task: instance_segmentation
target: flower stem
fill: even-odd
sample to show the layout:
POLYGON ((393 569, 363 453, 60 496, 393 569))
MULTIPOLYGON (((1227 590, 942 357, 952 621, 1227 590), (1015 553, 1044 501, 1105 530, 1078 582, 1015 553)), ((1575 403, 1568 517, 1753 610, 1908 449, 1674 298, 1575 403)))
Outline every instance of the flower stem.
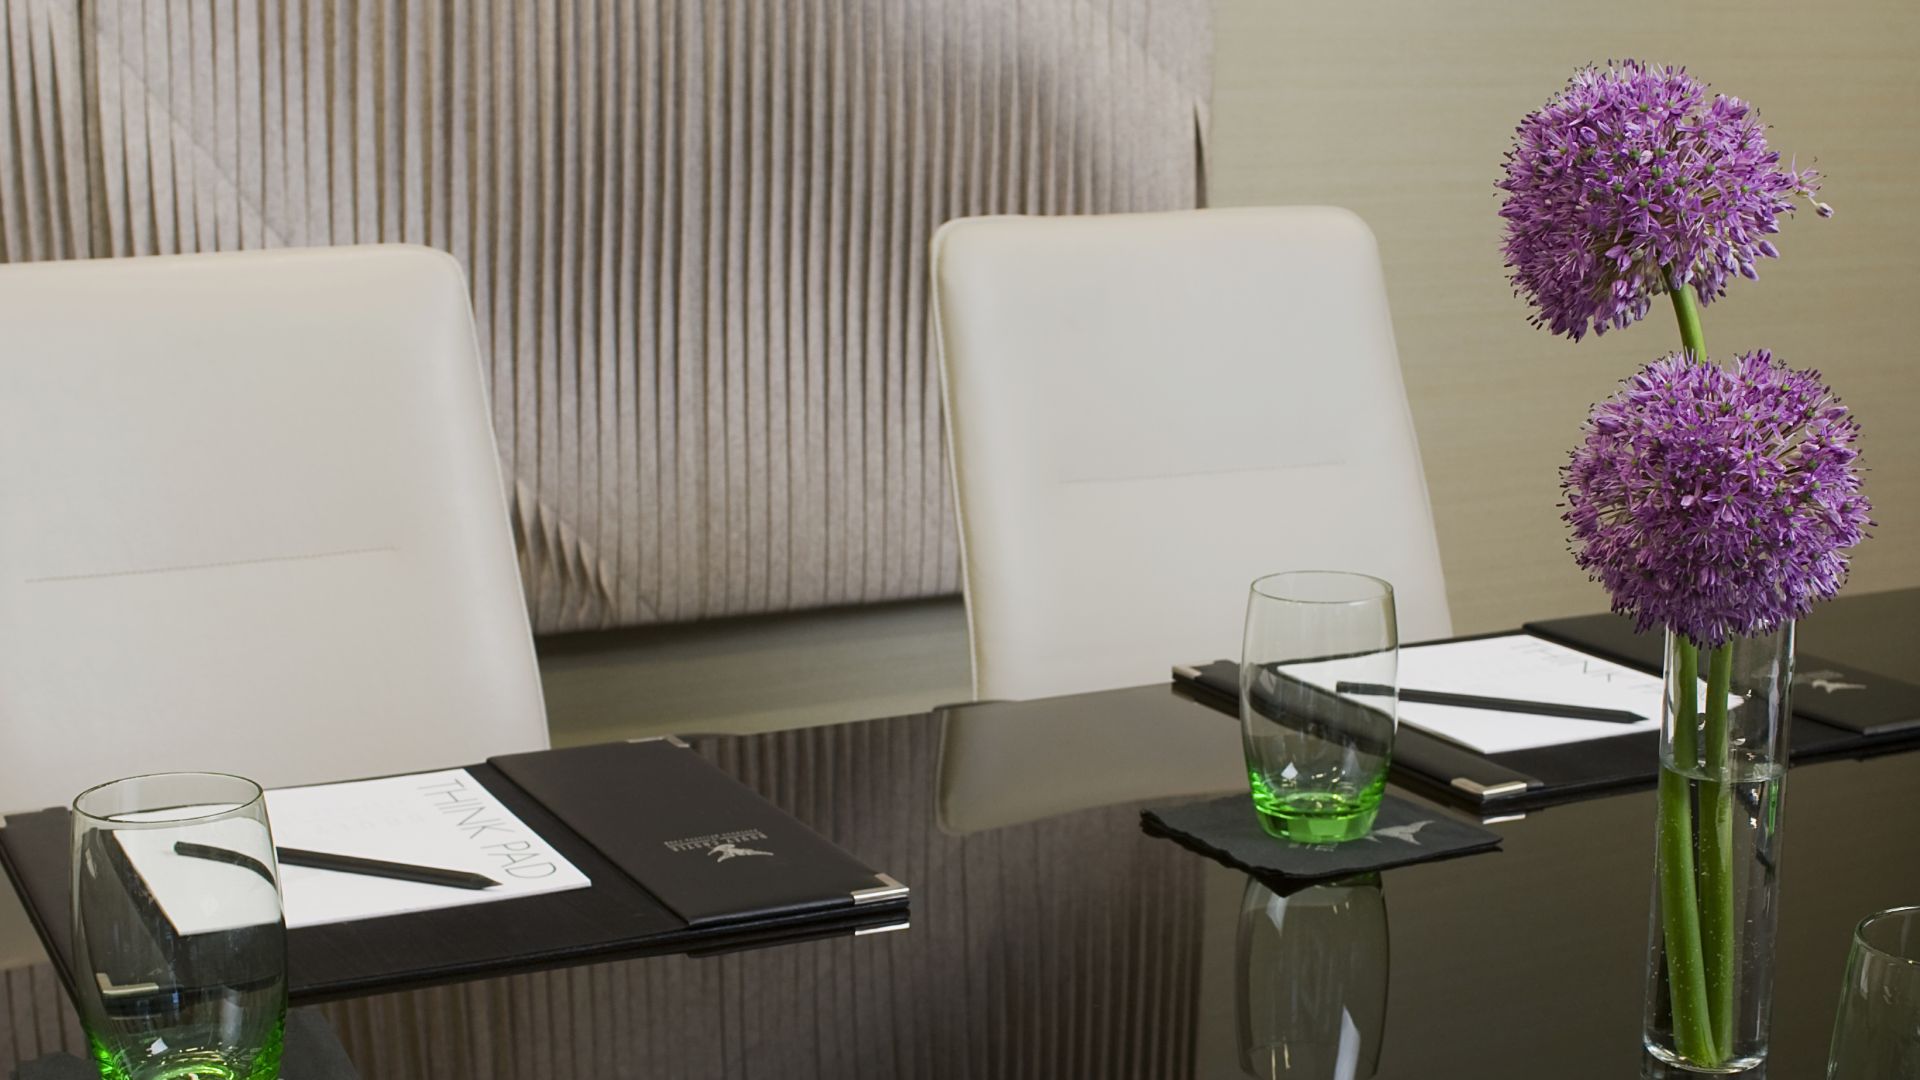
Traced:
MULTIPOLYGON (((1677 1049, 1691 1061, 1715 1067, 1732 1054, 1734 969, 1732 878, 1732 790, 1728 780, 1728 699, 1732 654, 1731 643, 1709 650, 1709 682, 1703 733, 1698 733, 1699 648, 1693 641, 1677 635, 1675 645, 1680 667, 1672 742, 1676 768, 1699 775, 1697 824, 1686 778, 1661 770, 1659 843, 1663 917, 1677 1049), (1683 951, 1694 966, 1676 962, 1675 954, 1683 951), (1696 734, 1705 736, 1696 748, 1696 734)), ((1708 362, 1700 313, 1694 292, 1669 265, 1666 276, 1684 350, 1694 364, 1708 362)))
POLYGON ((1731 678, 1733 644, 1729 642, 1710 650, 1704 737, 1703 781, 1700 787, 1698 866, 1702 939, 1708 997, 1716 1045, 1725 1054, 1731 1054, 1735 973, 1732 828, 1733 818, 1728 707, 1731 678))
POLYGON ((1672 300, 1679 326, 1682 347, 1696 364, 1706 362, 1706 353, 1699 309, 1691 288, 1679 280, 1670 266, 1667 272, 1668 292, 1672 300))
POLYGON ((1697 723, 1698 649, 1692 641, 1675 634, 1674 649, 1678 669, 1673 688, 1670 748, 1673 759, 1661 763, 1658 797, 1658 881, 1675 1050, 1689 1062, 1712 1066, 1719 1063, 1706 977, 1696 883, 1692 811, 1688 775, 1697 769, 1696 729, 1697 723))

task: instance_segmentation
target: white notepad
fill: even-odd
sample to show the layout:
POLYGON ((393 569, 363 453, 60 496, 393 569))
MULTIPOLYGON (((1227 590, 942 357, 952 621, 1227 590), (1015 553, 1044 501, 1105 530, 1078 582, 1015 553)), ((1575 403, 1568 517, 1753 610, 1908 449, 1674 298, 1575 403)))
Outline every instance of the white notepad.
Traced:
MULTIPOLYGON (((1399 686, 1404 688, 1626 710, 1644 717, 1636 725, 1407 702, 1398 703, 1398 719, 1404 724, 1485 754, 1580 742, 1660 728, 1663 679, 1523 633, 1405 647, 1399 653, 1399 686)), ((1337 663, 1287 665, 1287 673, 1330 690, 1339 678, 1352 678, 1351 669, 1337 663)))
MULTIPOLYGON (((474 872, 501 882, 496 888, 470 890, 293 866, 280 867, 285 917, 289 929, 491 902, 588 887, 592 882, 462 768, 360 781, 271 790, 265 794, 274 842, 279 846, 474 872)), ((117 835, 132 863, 177 930, 184 934, 203 933, 259 922, 259 892, 265 881, 250 870, 177 855, 171 848, 175 839, 259 850, 243 842, 252 822, 235 820, 196 829, 124 831, 117 835)))

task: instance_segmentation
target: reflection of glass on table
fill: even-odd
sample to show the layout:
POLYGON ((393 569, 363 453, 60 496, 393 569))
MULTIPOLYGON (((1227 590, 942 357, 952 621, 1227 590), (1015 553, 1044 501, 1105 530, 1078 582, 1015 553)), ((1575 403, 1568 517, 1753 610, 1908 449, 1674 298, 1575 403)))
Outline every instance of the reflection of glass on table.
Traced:
POLYGON ((1242 902, 1236 951, 1241 1070, 1261 1080, 1285 1077, 1319 1080, 1362 1080, 1375 1074, 1382 1049, 1388 990, 1389 937, 1386 907, 1379 873, 1371 873, 1284 894, 1249 876, 1242 902))

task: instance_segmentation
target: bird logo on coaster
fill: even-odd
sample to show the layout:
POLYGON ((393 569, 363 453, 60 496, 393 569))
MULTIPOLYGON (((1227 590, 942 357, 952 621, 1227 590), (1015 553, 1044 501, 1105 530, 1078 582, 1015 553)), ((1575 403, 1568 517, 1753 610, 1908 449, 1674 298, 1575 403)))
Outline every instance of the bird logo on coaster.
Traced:
POLYGON ((1403 841, 1414 846, 1420 846, 1415 834, 1426 826, 1432 824, 1432 820, 1420 820, 1408 824, 1375 829, 1363 838, 1369 841, 1378 842, 1380 837, 1388 837, 1403 841))
POLYGON ((1844 681, 1846 673, 1830 670, 1822 670, 1795 674, 1793 682, 1799 684, 1807 684, 1828 694, 1838 691, 1867 689, 1865 684, 1844 681))
POLYGON ((723 863, 737 857, 748 856, 771 856, 772 852, 742 847, 733 843, 722 843, 706 849, 708 854, 717 857, 716 862, 723 863))

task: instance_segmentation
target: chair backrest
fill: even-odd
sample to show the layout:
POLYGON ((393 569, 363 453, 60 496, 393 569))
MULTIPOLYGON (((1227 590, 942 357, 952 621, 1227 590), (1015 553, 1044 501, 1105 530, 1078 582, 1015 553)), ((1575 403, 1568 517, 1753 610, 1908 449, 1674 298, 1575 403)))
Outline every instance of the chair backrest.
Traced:
POLYGON ((0 13, 0 262, 402 239, 447 248, 468 266, 521 540, 530 616, 543 634, 948 595, 960 586, 927 367, 925 249, 935 225, 958 213, 1132 210, 1196 205, 1211 84, 1214 0, 620 0, 616 3, 476 0, 14 0, 0 13))
POLYGON ((1089 217, 963 219, 946 224, 933 241, 934 295, 947 425, 957 493, 976 697, 1023 698, 1164 681, 1172 664, 1238 656, 1249 582, 1262 573, 1290 569, 1352 569, 1383 576, 1395 586, 1402 640, 1446 636, 1450 622, 1422 466, 1401 378, 1375 240, 1357 216, 1336 208, 1297 207, 1089 217))
POLYGON ((119 776, 176 769, 227 770, 274 786, 456 764, 547 745, 543 704, 462 275, 452 258, 423 248, 371 247, 0 266, 0 668, 0 811, 63 804, 88 785, 119 776))

